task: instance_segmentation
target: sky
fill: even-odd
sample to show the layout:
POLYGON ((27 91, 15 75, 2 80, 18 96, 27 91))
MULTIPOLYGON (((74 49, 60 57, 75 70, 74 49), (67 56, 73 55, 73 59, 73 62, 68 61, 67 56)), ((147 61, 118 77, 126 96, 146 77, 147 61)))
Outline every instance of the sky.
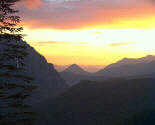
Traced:
POLYGON ((142 57, 148 55, 155 55, 155 48, 154 50, 155 42, 155 0, 20 0, 22 1, 15 6, 20 10, 19 13, 22 18, 22 24, 24 28, 24 34, 26 34, 25 40, 47 59, 49 63, 50 62, 56 65, 60 69, 67 65, 73 64, 75 63, 85 68, 86 70, 94 72, 103 67, 119 60, 126 57, 129 58, 137 58, 142 57))

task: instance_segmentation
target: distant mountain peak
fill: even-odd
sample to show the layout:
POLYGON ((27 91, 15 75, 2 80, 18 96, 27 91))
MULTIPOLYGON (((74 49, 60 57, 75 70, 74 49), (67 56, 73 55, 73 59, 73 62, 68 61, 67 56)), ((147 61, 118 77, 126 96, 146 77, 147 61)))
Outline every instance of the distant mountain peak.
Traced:
POLYGON ((151 59, 155 60, 155 56, 153 55, 148 55, 145 57, 143 58, 151 59))
POLYGON ((77 64, 73 64, 71 65, 62 72, 69 72, 77 74, 88 74, 88 72, 87 72, 78 65, 77 64))
POLYGON ((154 68, 155 64, 155 56, 151 55, 147 55, 147 56, 140 58, 124 58, 121 60, 115 63, 111 64, 107 66, 103 69, 102 69, 95 74, 97 74, 107 76, 114 77, 118 76, 116 77, 131 76, 135 76, 149 74, 154 74, 155 72, 154 68))
POLYGON ((129 63, 147 63, 152 61, 155 60, 155 56, 151 55, 147 55, 147 56, 140 58, 124 58, 116 63, 126 63, 124 64, 129 63))
POLYGON ((80 66, 76 64, 73 64, 68 67, 69 68, 78 68, 83 70, 80 66))

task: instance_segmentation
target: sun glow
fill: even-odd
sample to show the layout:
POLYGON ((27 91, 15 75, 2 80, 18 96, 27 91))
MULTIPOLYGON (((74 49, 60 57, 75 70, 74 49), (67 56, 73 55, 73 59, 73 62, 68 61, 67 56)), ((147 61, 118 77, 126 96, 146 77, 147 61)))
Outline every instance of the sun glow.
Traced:
POLYGON ((82 65, 107 65, 113 62, 115 62, 125 57, 130 57, 135 58, 144 56, 148 54, 155 54, 155 50, 153 48, 155 45, 155 36, 154 38, 155 29, 92 29, 70 30, 66 30, 44 29, 40 29, 34 30, 26 29, 25 32, 27 34, 26 40, 33 46, 42 54, 46 56, 47 60, 54 63, 58 65, 77 63, 77 62, 82 65))
MULTIPOLYGON (((86 43, 90 45, 101 46, 101 45, 105 45, 105 46, 113 43, 132 43, 136 45, 132 46, 133 48, 137 47, 137 49, 145 49, 151 47, 150 50, 155 44, 155 36, 154 38, 155 29, 94 29, 76 30, 69 30, 67 31, 50 29, 44 30, 40 29, 36 30, 32 30, 26 29, 25 32, 27 35, 26 40, 36 42, 45 42, 45 45, 47 41, 52 43, 53 42, 64 42, 69 43, 67 42, 78 43, 86 43)), ((129 44, 128 48, 129 47, 130 49, 131 44, 129 44)))
POLYGON ((40 53, 46 57, 48 61, 57 65, 69 65, 75 63, 84 66, 92 65, 97 66, 104 66, 115 62, 125 57, 132 58, 139 58, 148 55, 155 55, 155 36, 154 38, 155 30, 155 8, 154 4, 151 0, 145 1, 147 0, 131 0, 97 1, 92 0, 88 1, 68 2, 47 2, 39 0, 27 1, 28 6, 24 8, 23 4, 19 8, 23 19, 22 23, 24 27, 24 34, 26 34, 25 40, 29 43, 40 53))

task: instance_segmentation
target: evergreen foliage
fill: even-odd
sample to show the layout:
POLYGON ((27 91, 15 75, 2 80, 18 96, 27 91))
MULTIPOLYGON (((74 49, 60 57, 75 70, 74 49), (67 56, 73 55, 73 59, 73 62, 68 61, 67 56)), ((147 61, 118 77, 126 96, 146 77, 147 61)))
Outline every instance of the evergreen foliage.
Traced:
POLYGON ((4 33, 2 34, 7 33, 16 33, 22 31, 23 28, 17 25, 21 22, 19 21, 21 21, 19 16, 16 15, 17 12, 18 14, 18 10, 15 10, 13 7, 13 6, 15 3, 16 2, 21 1, 19 0, 0 0, 0 32, 1 34, 4 33))
POLYGON ((0 45, 1 49, 0 54, 0 124, 3 125, 23 125, 29 125, 33 123, 35 113, 31 112, 30 106, 25 100, 31 96, 32 91, 36 88, 35 86, 31 84, 33 79, 27 72, 26 68, 26 64, 24 63, 24 59, 28 54, 27 49, 28 45, 22 41, 21 37, 19 36, 12 35, 8 34, 2 34, 4 35, 0 35, 0 45))
POLYGON ((20 22, 20 17, 15 15, 18 11, 13 8, 14 3, 20 1, 18 0, 0 0, 0 125, 32 125, 34 122, 36 114, 35 113, 31 111, 31 107, 26 100, 27 99, 31 96, 32 92, 36 87, 37 86, 32 85, 33 78, 28 73, 26 68, 26 64, 24 62, 25 57, 28 55, 27 49, 28 45, 22 40, 22 35, 18 32, 22 31, 22 27, 18 26, 20 22))

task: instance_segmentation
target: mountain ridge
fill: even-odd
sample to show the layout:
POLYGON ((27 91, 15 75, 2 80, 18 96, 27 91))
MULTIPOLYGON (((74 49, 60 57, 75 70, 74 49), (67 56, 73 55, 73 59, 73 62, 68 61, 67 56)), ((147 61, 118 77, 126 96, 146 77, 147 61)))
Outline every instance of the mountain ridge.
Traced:
POLYGON ((119 77, 140 75, 147 74, 154 74, 155 72, 155 68, 154 70, 155 64, 155 56, 149 55, 148 56, 136 59, 129 58, 125 58, 115 63, 109 65, 95 73, 95 75, 101 75, 105 77, 119 77))

